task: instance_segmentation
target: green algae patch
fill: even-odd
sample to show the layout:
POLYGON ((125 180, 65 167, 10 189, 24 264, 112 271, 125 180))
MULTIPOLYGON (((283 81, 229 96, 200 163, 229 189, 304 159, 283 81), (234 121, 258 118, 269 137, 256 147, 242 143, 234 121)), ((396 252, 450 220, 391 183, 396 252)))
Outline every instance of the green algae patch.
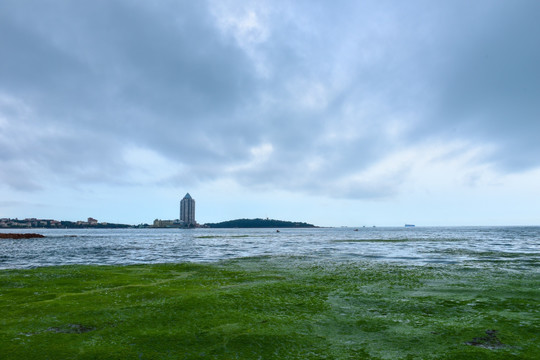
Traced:
POLYGON ((261 257, 236 260, 212 265, 188 264, 170 264, 123 266, 67 266, 0 271, 0 359, 351 359, 540 359, 540 277, 536 266, 522 270, 455 265, 410 267, 371 262, 331 263, 296 257, 261 257))
POLYGON ((200 236, 195 236, 194 238, 202 239, 206 239, 223 238, 246 238, 251 236, 249 235, 226 235, 228 236, 220 235, 204 235, 200 236))
POLYGON ((351 238, 349 239, 340 239, 332 240, 332 242, 339 243, 396 243, 419 242, 462 242, 468 240, 461 238, 439 238, 435 239, 431 238, 351 238))

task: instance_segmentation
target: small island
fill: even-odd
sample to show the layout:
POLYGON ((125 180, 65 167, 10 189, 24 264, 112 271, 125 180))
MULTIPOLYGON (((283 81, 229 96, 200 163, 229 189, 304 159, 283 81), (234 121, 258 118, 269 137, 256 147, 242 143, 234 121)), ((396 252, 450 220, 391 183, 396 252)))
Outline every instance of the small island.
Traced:
POLYGON ((214 228, 315 228, 317 226, 303 222, 294 222, 278 220, 270 219, 265 219, 257 218, 255 219, 240 219, 232 220, 216 223, 206 223, 203 227, 214 228))

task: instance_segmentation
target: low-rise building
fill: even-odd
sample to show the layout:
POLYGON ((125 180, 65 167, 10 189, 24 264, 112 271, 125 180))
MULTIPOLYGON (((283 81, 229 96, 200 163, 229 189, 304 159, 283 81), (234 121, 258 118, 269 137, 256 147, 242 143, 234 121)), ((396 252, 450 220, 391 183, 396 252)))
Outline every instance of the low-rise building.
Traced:
POLYGON ((153 227, 158 228, 177 228, 184 227, 184 223, 180 220, 176 219, 177 220, 167 220, 155 219, 153 223, 153 227))

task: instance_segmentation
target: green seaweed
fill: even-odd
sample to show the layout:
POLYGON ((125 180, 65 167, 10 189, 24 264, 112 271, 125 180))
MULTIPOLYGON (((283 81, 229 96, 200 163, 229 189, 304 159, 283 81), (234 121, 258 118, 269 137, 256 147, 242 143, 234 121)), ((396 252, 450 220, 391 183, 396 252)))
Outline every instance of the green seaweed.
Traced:
POLYGON ((439 238, 435 239, 431 238, 351 238, 347 239, 339 239, 333 240, 330 242, 343 243, 396 243, 419 242, 460 242, 467 241, 467 239, 461 238, 439 238))
POLYGON ((540 358, 540 320, 539 316, 540 278, 536 266, 519 271, 504 268, 466 267, 459 265, 419 266, 411 267, 381 263, 359 262, 344 263, 320 262, 304 257, 259 257, 234 260, 216 264, 167 264, 124 266, 66 266, 0 271, 0 358, 7 359, 272 359, 534 359, 540 358))
POLYGON ((250 237, 250 235, 225 235, 227 236, 221 235, 202 235, 200 236, 194 236, 194 238, 203 239, 225 238, 243 238, 250 237))

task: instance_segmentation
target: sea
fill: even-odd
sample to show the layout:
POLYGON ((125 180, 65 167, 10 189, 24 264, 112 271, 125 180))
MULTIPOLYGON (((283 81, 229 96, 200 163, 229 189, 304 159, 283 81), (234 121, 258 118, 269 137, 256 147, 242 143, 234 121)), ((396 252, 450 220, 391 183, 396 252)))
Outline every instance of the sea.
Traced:
POLYGON ((0 239, 0 269, 11 269, 78 264, 109 265, 168 263, 211 263, 249 257, 297 257, 309 261, 356 262, 382 262, 418 266, 429 265, 460 264, 468 266, 492 266, 516 269, 540 270, 540 227, 371 227, 365 228, 256 229, 159 229, 147 228, 115 229, 4 229, 0 232, 28 232, 44 234, 45 238, 23 239, 0 239))

